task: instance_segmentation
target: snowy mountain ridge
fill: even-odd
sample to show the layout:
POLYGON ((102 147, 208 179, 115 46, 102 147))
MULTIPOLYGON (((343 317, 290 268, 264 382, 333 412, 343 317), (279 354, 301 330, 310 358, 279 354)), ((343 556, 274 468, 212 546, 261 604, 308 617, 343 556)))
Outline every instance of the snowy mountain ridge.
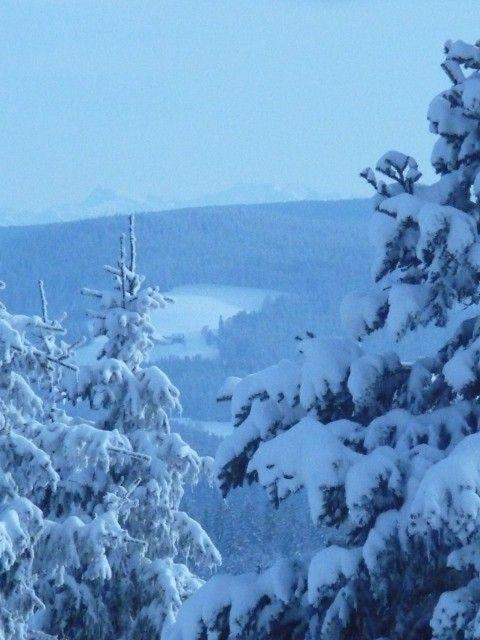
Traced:
MULTIPOLYGON (((282 185, 252 183, 235 185, 219 192, 202 195, 189 199, 162 198, 155 195, 138 196, 116 191, 103 186, 96 186, 83 200, 55 205, 37 210, 23 210, 6 207, 0 209, 0 226, 9 226, 39 224, 135 213, 172 210, 190 207, 219 206, 242 204, 260 204, 274 202, 290 202, 314 200, 321 200, 319 193, 307 187, 292 184, 282 185)), ((333 195, 331 199, 339 199, 333 195)))

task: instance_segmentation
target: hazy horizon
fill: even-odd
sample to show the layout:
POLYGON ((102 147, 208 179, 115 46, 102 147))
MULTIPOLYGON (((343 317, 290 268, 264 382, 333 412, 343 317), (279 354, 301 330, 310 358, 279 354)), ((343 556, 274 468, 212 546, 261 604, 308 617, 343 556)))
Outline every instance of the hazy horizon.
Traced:
POLYGON ((359 169, 374 162, 386 148, 397 148, 415 156, 426 174, 433 137, 428 132, 426 113, 430 98, 450 84, 439 67, 443 42, 449 38, 476 39, 474 14, 480 15, 478 0, 406 1, 396 5, 380 0, 236 0, 232 2, 182 0, 178 2, 109 0, 62 3, 58 0, 35 2, 5 0, 0 8, 2 110, 0 124, 2 130, 0 208, 39 210, 55 204, 81 201, 98 185, 123 193, 183 202, 240 185, 302 185, 323 197, 364 197, 370 192, 358 177, 359 169))

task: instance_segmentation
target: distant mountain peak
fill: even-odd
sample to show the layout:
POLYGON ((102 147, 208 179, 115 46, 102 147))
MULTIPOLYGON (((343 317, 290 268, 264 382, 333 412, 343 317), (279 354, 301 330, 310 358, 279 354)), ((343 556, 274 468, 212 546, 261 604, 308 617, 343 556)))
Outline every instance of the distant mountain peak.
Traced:
POLYGON ((290 202, 322 199, 318 193, 302 185, 278 185, 266 183, 247 183, 234 185, 224 190, 190 199, 180 200, 166 200, 153 196, 137 198, 117 192, 110 188, 98 185, 80 202, 60 204, 42 210, 30 211, 0 210, 0 226, 21 225, 89 218, 112 215, 167 210, 189 207, 194 207, 262 204, 276 202, 290 202))
POLYGON ((318 193, 302 185, 278 185, 266 183, 245 183, 235 185, 217 193, 208 195, 198 199, 198 205, 221 205, 244 204, 259 204, 273 202, 282 202, 312 200, 320 200, 321 198, 318 193))
POLYGON ((105 203, 105 202, 117 200, 119 196, 111 189, 100 186, 96 186, 85 199, 80 203, 85 207, 94 207, 105 203))

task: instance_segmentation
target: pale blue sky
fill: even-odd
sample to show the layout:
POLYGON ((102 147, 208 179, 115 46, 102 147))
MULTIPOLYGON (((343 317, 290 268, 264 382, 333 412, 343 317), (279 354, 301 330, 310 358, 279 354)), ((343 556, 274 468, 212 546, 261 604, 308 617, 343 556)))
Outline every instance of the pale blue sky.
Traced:
POLYGON ((388 148, 400 148, 427 164, 432 141, 425 119, 429 99, 449 84, 440 69, 443 42, 448 38, 479 39, 480 3, 476 0, 173 0, 2 0, 0 7, 0 167, 0 205, 35 208, 81 198, 98 183, 134 195, 154 194, 166 198, 186 199, 244 182, 301 183, 327 196, 337 194, 345 197, 369 193, 357 177, 358 171, 388 148))

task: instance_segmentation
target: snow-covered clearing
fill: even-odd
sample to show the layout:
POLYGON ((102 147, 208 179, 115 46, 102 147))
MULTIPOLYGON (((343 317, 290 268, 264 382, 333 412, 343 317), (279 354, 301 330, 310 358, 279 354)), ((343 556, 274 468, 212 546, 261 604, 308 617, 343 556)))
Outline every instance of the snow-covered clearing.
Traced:
MULTIPOLYGON (((205 328, 216 330, 220 317, 225 320, 242 311, 250 312, 260 309, 265 299, 278 297, 279 291, 255 288, 206 284, 178 286, 166 293, 176 301, 165 308, 152 313, 151 319, 156 331, 156 337, 159 341, 155 346, 152 356, 153 361, 172 356, 181 358, 199 356, 206 358, 215 358, 217 354, 216 346, 207 344, 204 333, 205 328)), ((102 341, 98 338, 89 342, 77 352, 77 359, 79 364, 91 363, 95 358, 102 341)))

